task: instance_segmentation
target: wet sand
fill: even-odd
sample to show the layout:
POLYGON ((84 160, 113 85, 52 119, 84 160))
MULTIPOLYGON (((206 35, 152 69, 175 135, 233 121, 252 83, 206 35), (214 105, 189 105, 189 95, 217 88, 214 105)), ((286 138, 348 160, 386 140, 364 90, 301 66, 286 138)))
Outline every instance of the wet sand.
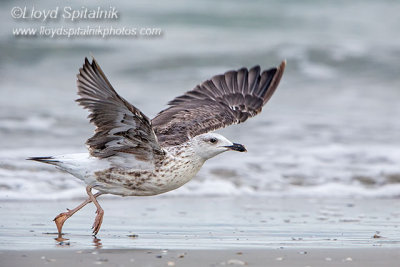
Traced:
POLYGON ((62 250, 40 251, 13 251, 0 254, 1 258, 1 266, 92 266, 96 265, 115 266, 228 266, 289 266, 293 267, 300 266, 336 266, 391 267, 398 266, 400 259, 400 255, 399 250, 382 248, 368 249, 308 249, 304 250, 289 248, 291 249, 239 250, 129 250, 84 250, 68 251, 62 250))
POLYGON ((205 197, 150 197, 146 198, 135 198, 99 199, 105 211, 103 226, 96 239, 91 236, 90 228, 95 216, 95 207, 89 205, 69 219, 64 226, 64 242, 56 241, 56 228, 52 219, 66 207, 71 208, 77 205, 81 200, 34 202, 0 202, 0 266, 18 266, 46 264, 64 266, 68 265, 85 266, 95 264, 109 264, 113 266, 153 266, 207 266, 238 265, 261 266, 268 264, 275 266, 396 266, 400 259, 400 201, 396 199, 315 199, 293 198, 287 199, 260 197, 225 197, 221 198, 205 197))

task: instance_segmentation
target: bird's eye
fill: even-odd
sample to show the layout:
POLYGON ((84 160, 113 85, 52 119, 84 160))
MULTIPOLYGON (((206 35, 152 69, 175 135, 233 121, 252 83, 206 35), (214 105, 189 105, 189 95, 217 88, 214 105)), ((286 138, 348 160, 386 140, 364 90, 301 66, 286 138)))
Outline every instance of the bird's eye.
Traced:
POLYGON ((217 139, 215 138, 211 138, 210 141, 212 143, 216 143, 217 141, 217 139))

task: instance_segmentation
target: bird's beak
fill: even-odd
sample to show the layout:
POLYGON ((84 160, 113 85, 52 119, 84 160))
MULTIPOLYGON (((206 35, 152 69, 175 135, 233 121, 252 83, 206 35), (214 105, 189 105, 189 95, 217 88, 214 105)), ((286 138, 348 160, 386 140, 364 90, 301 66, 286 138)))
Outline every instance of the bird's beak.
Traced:
POLYGON ((245 152, 247 152, 246 148, 242 145, 241 144, 233 143, 233 145, 229 146, 224 146, 227 148, 234 151, 245 152))

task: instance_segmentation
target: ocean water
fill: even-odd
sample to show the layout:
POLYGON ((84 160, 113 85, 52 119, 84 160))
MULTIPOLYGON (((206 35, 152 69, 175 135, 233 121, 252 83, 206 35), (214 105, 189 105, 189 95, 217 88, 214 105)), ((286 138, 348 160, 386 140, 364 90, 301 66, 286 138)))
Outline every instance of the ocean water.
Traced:
MULTIPOLYGON (((400 2, 396 1, 226 1, 174 1, 151 6, 145 1, 127 1, 111 2, 85 1, 85 7, 115 6, 122 16, 116 21, 84 21, 70 22, 62 20, 44 22, 12 19, 10 12, 14 6, 33 8, 22 1, 5 1, 0 4, 0 156, 0 199, 67 199, 85 196, 83 184, 72 176, 45 165, 24 160, 32 156, 44 156, 87 151, 84 142, 92 135, 93 129, 86 118, 87 112, 76 104, 76 75, 86 56, 94 55, 118 92, 151 118, 165 107, 168 101, 214 75, 245 66, 250 67, 258 64, 265 68, 278 65, 283 59, 287 59, 287 68, 277 92, 259 115, 243 124, 218 131, 231 140, 246 145, 248 153, 225 153, 207 162, 195 179, 169 195, 224 195, 311 196, 400 197, 400 51, 399 18, 400 2), (33 26, 76 27, 80 26, 151 27, 162 29, 162 36, 116 37, 103 38, 95 37, 57 38, 12 36, 13 28, 33 26)), ((81 1, 46 1, 35 4, 35 8, 47 9, 68 6, 81 8, 81 1)))

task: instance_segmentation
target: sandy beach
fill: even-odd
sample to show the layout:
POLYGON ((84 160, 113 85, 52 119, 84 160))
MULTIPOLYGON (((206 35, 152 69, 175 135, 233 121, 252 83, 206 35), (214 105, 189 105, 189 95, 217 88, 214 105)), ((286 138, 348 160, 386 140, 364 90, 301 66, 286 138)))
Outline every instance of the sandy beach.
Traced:
POLYGON ((95 207, 89 206, 72 217, 64 226, 66 240, 62 242, 56 241, 56 228, 52 221, 53 217, 63 210, 62 207, 72 207, 81 200, 37 202, 1 202, 0 255, 2 266, 21 266, 47 264, 51 266, 86 266, 94 264, 104 264, 112 266, 219 266, 227 265, 272 266, 395 266, 400 259, 400 238, 398 226, 400 221, 399 203, 394 199, 331 199, 244 197, 151 197, 147 198, 105 198, 100 200, 105 211, 104 226, 96 238, 92 237, 90 229, 94 215, 95 207))
POLYGON ((383 266, 392 267, 397 266, 400 259, 400 255, 399 250, 382 248, 368 249, 315 249, 315 248, 304 250, 291 248, 278 250, 269 249, 245 250, 134 250, 85 250, 67 251, 63 250, 55 251, 14 251, 1 254, 1 260, 2 266, 39 266, 43 265, 50 266, 91 266, 95 265, 116 266, 236 266, 359 266, 368 267, 383 266))

